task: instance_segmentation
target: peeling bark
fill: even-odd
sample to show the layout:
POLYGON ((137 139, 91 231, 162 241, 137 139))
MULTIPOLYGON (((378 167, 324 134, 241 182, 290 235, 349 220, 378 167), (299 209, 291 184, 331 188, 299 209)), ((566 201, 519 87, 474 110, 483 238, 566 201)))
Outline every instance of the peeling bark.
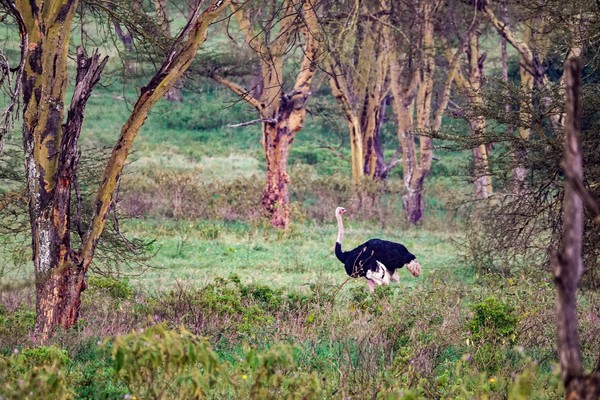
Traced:
POLYGON ((76 176, 79 157, 77 146, 86 104, 93 88, 97 83, 108 58, 101 59, 96 52, 88 58, 81 48, 77 48, 77 71, 76 84, 67 119, 63 125, 68 78, 67 63, 73 17, 79 3, 75 0, 52 1, 16 1, 15 8, 23 22, 21 29, 22 45, 28 49, 23 72, 23 134, 34 269, 36 280, 36 332, 43 341, 49 338, 56 327, 69 328, 78 320, 81 294, 85 287, 84 277, 92 260, 125 159, 135 137, 153 104, 171 88, 173 84, 189 66, 200 45, 204 42, 209 24, 229 5, 229 1, 215 0, 202 13, 198 7, 193 17, 178 38, 169 57, 141 94, 114 150, 106 170, 102 185, 98 193, 97 205, 90 228, 79 250, 72 249, 70 240, 71 214, 70 198, 76 176))
POLYGON ((266 31, 254 32, 249 16, 240 3, 232 3, 232 9, 248 44, 261 55, 260 60, 263 90, 256 94, 216 72, 210 77, 229 89, 256 109, 263 121, 261 142, 265 153, 267 168, 267 177, 262 202, 263 208, 273 227, 284 229, 288 227, 290 222, 289 195, 289 186, 290 180, 287 171, 289 148, 296 135, 303 127, 306 114, 306 103, 310 94, 310 87, 317 68, 317 60, 321 52, 318 35, 319 29, 316 12, 312 3, 307 0, 302 0, 301 15, 298 19, 297 5, 288 0, 284 0, 280 10, 284 17, 272 15, 273 20, 278 20, 278 34, 275 39, 269 40, 265 38, 266 31), (283 65, 284 57, 295 38, 297 32, 304 39, 303 54, 300 64, 300 69, 295 79, 293 89, 287 93, 283 89, 283 65))
MULTIPOLYGON (((433 4, 425 2, 420 5, 421 20, 419 49, 421 56, 419 66, 412 70, 404 83, 401 82, 402 68, 398 55, 393 52, 393 45, 389 46, 391 52, 389 57, 390 77, 390 85, 394 110, 396 114, 398 128, 397 133, 402 152, 403 174, 403 180, 406 192, 403 196, 403 205, 406 218, 412 224, 416 224, 422 221, 424 214, 424 180, 428 175, 431 168, 432 156, 432 138, 420 136, 419 154, 417 148, 414 131, 425 132, 431 127, 431 96, 433 88, 433 76, 435 65, 434 59, 435 55, 433 16, 433 4), (413 119, 413 114, 416 108, 416 125, 413 119)), ((442 104, 444 108, 448 101, 443 99, 442 104)), ((388 41, 392 40, 389 35, 388 41)))

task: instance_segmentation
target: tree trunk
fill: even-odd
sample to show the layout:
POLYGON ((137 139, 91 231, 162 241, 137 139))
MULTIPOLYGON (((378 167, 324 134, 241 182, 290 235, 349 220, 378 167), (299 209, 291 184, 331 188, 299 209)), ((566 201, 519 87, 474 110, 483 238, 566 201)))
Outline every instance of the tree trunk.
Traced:
POLYGON ((402 151, 403 180, 406 192, 402 197, 402 202, 407 221, 412 224, 416 224, 422 221, 425 207, 423 200, 425 178, 431 169, 432 152, 433 142, 431 137, 420 136, 420 158, 417 153, 413 129, 413 112, 416 108, 417 132, 425 132, 430 128, 431 106, 431 96, 433 89, 433 76, 435 65, 435 51, 433 33, 433 5, 426 2, 421 5, 422 20, 421 33, 421 47, 423 60, 416 74, 412 75, 406 90, 402 90, 398 81, 399 61, 394 57, 390 68, 392 77, 391 85, 398 122, 398 137, 402 151))
POLYGON ((68 81, 67 66, 71 25, 77 1, 69 1, 58 8, 49 6, 41 8, 19 4, 19 11, 28 30, 22 37, 28 37, 28 50, 23 77, 23 99, 24 105, 23 134, 29 203, 29 210, 32 240, 32 252, 36 282, 36 333, 41 334, 42 338, 47 338, 56 323, 69 322, 69 304, 73 304, 71 286, 68 278, 70 269, 67 260, 70 255, 69 222, 69 200, 54 194, 70 193, 70 181, 58 180, 60 165, 60 148, 64 139, 62 126, 67 85, 68 81), (44 24, 40 23, 43 17, 44 24))
POLYGON ((135 137, 153 104, 158 101, 189 66, 198 49, 205 39, 208 26, 228 4, 228 0, 216 0, 204 11, 197 10, 195 17, 181 34, 167 60, 142 92, 115 148, 98 193, 91 225, 82 242, 81 248, 75 251, 71 248, 70 234, 71 192, 79 158, 78 140, 83 122, 85 106, 93 88, 97 83, 108 58, 100 59, 97 53, 88 58, 81 47, 77 49, 77 73, 73 95, 66 122, 64 123, 65 100, 68 81, 67 61, 73 17, 78 4, 76 0, 65 0, 61 2, 16 2, 12 9, 19 23, 22 45, 26 53, 23 74, 23 137, 32 242, 32 254, 36 283, 36 333, 44 340, 51 336, 55 326, 69 328, 77 321, 81 299, 81 293, 85 288, 84 278, 101 235, 123 165, 135 137))
POLYGON ((422 181, 418 181, 409 187, 406 188, 407 192, 402 196, 404 210, 406 215, 407 221, 413 225, 419 223, 423 218, 424 214, 424 210, 423 185, 422 181))
POLYGON ((585 375, 583 369, 577 317, 577 292, 580 279, 583 271, 582 253, 583 227, 583 218, 584 214, 582 196, 579 188, 584 188, 582 155, 580 138, 582 106, 581 101, 581 61, 575 57, 565 63, 566 85, 566 115, 564 153, 565 189, 563 209, 563 231, 560 252, 552 256, 552 264, 557 292, 556 312, 557 320, 558 351, 563 381, 566 391, 566 398, 570 400, 597 400, 600 396, 600 360, 593 374, 585 375))
POLYGON ((382 161, 378 153, 382 154, 379 141, 380 140, 381 118, 386 90, 385 85, 389 63, 388 60, 389 55, 383 43, 374 52, 375 60, 368 60, 368 62, 374 64, 371 68, 369 81, 365 89, 364 98, 361 116, 361 125, 363 137, 364 160, 364 174, 374 179, 380 178, 381 168, 382 161))
POLYGON ((345 117, 348 122, 349 135, 350 139, 351 165, 353 183, 357 185, 361 182, 364 175, 364 162, 363 137, 360 119, 354 111, 352 103, 350 99, 353 97, 346 81, 346 75, 339 63, 335 62, 330 62, 330 85, 333 96, 337 99, 341 106, 345 117))
MULTIPOLYGON (((473 160, 474 191, 474 199, 486 199, 492 195, 492 185, 491 176, 489 170, 489 153, 488 146, 484 143, 484 136, 486 132, 486 120, 482 115, 472 115, 468 112, 466 118, 470 125, 471 135, 478 138, 481 143, 472 149, 473 160)), ((466 79, 459 69, 454 79, 460 89, 465 92, 471 107, 475 110, 482 109, 484 101, 481 90, 482 84, 485 53, 480 54, 479 47, 479 37, 481 33, 477 26, 468 39, 468 46, 466 50, 468 58, 468 73, 466 79)))
POLYGON ((413 120, 414 102, 410 101, 408 105, 404 102, 400 101, 395 101, 398 127, 398 135, 402 150, 403 178, 404 185, 406 192, 402 197, 403 203, 403 207, 407 221, 412 224, 416 224, 420 222, 424 215, 424 200, 423 196, 424 188, 424 177, 421 173, 415 145, 414 135, 412 132, 413 120))
POLYGON ((492 194, 492 189, 491 178, 489 174, 488 157, 486 145, 482 144, 472 149, 472 151, 474 162, 474 174, 475 178, 474 183, 474 198, 479 200, 489 198, 492 194))
MULTIPOLYGON (((159 25, 161 29, 167 37, 171 37, 171 26, 169 18, 168 2, 165 0, 155 0, 154 2, 158 20, 159 25)), ((168 101, 175 102, 181 102, 183 98, 181 91, 182 84, 181 79, 178 79, 170 90, 166 93, 165 97, 168 101)))
POLYGON ((270 219, 272 226, 278 228, 285 228, 288 226, 290 213, 289 206, 289 184, 290 180, 287 171, 287 164, 289 153, 289 148, 293 138, 290 133, 285 124, 278 124, 264 123, 263 130, 267 168, 267 181, 263 196, 262 204, 270 219))

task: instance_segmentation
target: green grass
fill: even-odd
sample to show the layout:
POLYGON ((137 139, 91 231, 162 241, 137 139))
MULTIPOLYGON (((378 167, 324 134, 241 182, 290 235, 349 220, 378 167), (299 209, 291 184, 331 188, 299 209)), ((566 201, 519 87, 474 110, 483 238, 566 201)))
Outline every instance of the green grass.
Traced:
MULTIPOLYGON (((131 280, 132 284, 138 284, 146 290, 154 291, 171 288, 178 282, 194 287, 205 285, 218 277, 224 278, 232 274, 238 274, 244 283, 259 283, 286 289, 295 289, 320 283, 333 287, 343 284, 347 277, 342 264, 334 257, 333 248, 338 229, 333 219, 325 227, 314 224, 294 225, 290 233, 281 235, 275 232, 238 223, 229 223, 154 221, 150 224, 142 222, 130 222, 125 231, 134 232, 138 236, 156 239, 153 245, 157 250, 156 256, 147 263, 151 267, 146 273, 131 280), (216 239, 205 239, 207 226, 219 232, 216 239)), ((406 271, 402 271, 403 278, 398 286, 398 290, 413 287, 421 283, 434 273, 452 276, 456 270, 456 248, 449 233, 416 229, 401 232, 389 227, 385 230, 371 229, 367 223, 351 223, 346 229, 345 249, 351 249, 372 237, 379 237, 401 242, 418 257, 423 268, 423 274, 416 280, 406 271)), ((366 284, 363 279, 350 281, 349 287, 366 284)))

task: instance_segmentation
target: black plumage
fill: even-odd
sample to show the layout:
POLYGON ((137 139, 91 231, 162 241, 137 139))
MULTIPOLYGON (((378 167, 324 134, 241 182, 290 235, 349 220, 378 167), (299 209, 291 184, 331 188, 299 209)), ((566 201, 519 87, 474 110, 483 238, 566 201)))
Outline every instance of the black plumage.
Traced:
POLYGON ((342 214, 347 211, 342 207, 336 208, 336 218, 338 222, 338 236, 335 246, 335 255, 344 264, 346 272, 349 276, 357 278, 362 277, 366 278, 371 290, 373 290, 375 284, 389 284, 391 280, 398 283, 399 277, 396 270, 406 265, 411 274, 416 277, 420 275, 421 268, 415 256, 402 244, 380 239, 371 239, 352 250, 345 252, 342 250, 343 228, 342 214))
POLYGON ((354 249, 346 252, 342 251, 340 243, 336 242, 335 249, 336 257, 344 264, 347 274, 354 277, 364 277, 367 270, 377 271, 378 267, 376 261, 380 261, 392 275, 395 270, 416 259, 414 255, 408 251, 406 247, 402 244, 380 239, 371 239, 354 249))

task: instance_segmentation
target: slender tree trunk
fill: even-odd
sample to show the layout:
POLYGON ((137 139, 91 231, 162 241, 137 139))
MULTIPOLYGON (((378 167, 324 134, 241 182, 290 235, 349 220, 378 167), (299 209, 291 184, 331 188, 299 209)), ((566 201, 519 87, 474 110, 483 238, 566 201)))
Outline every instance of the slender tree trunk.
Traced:
POLYGON ((363 140, 362 129, 360 119, 354 111, 351 99, 351 95, 344 72, 339 64, 332 62, 330 66, 331 75, 330 80, 330 85, 333 96, 337 99, 341 106, 345 117, 348 122, 349 136, 350 140, 351 162, 351 166, 353 183, 357 185, 361 182, 364 175, 364 163, 363 140))
MULTIPOLYGON (((168 2, 165 0, 154 0, 155 6, 156 11, 160 27, 167 37, 171 37, 171 27, 169 17, 168 2)), ((172 102, 181 102, 183 99, 181 91, 182 84, 181 79, 178 79, 173 86, 167 93, 164 98, 172 102)))
POLYGON ((557 320, 558 351, 563 381, 566 391, 566 400, 597 400, 600 396, 600 360, 592 374, 584 375, 577 317, 577 292, 580 279, 583 271, 582 258, 583 218, 584 214, 581 188, 583 188, 583 164, 580 138, 582 106, 581 101, 581 61, 576 57, 568 60, 565 66, 566 80, 566 113, 564 155, 565 184, 563 226, 563 232, 560 252, 553 255, 552 260, 557 296, 556 308, 557 320))
POLYGON ((262 204, 264 208, 270 216, 272 226, 279 228, 286 228, 289 222, 289 184, 290 180, 287 171, 287 164, 290 144, 293 139, 285 125, 279 124, 264 124, 263 129, 267 167, 267 181, 263 196, 262 204))
MULTIPOLYGON (((481 91, 485 54, 482 55, 479 50, 479 43, 480 31, 475 31, 473 35, 469 38, 469 78, 466 83, 470 103, 476 109, 483 107, 483 97, 481 91)), ((488 148, 484 143, 473 149, 473 153, 475 170, 475 199, 486 199, 492 195, 492 187, 491 176, 489 172, 489 165, 488 148)), ((472 135, 482 137, 486 131, 486 120, 482 115, 477 115, 470 118, 470 124, 472 135)))
POLYGON ((379 159, 378 150, 380 154, 382 150, 377 148, 380 134, 382 106, 385 97, 389 55, 384 46, 380 44, 378 49, 374 53, 376 57, 375 61, 369 60, 367 61, 373 64, 370 73, 369 81, 366 88, 361 116, 361 125, 363 134, 364 164, 364 173, 374 179, 380 178, 382 160, 379 159))
POLYGON ((417 156, 416 146, 413 131, 413 121, 414 101, 405 102, 399 101, 395 101, 398 127, 398 135, 402 151, 403 177, 404 186, 406 191, 402 196, 403 208, 408 222, 412 224, 416 224, 420 222, 424 215, 424 176, 420 171, 419 160, 417 156))
POLYGON ((484 136, 486 132, 486 119, 476 111, 482 108, 483 104, 482 87, 485 53, 481 54, 479 50, 479 37, 481 33, 476 27, 468 39, 468 45, 466 51, 468 58, 468 70, 466 78, 459 69, 454 79, 460 89, 466 94, 469 104, 473 110, 467 113, 466 118, 470 125, 471 135, 479 139, 481 143, 472 149, 473 161, 474 168, 473 173, 475 178, 474 183, 474 199, 485 199, 492 195, 492 186, 491 177, 489 169, 489 152, 488 147, 484 141, 484 136))
POLYGON ((381 140, 381 132, 385 118, 385 114, 387 109, 387 105, 388 97, 384 95, 380 102, 377 124, 375 137, 374 144, 374 148, 376 156, 376 162, 375 173, 374 175, 376 179, 385 180, 389 171, 390 171, 393 166, 394 160, 392 160, 389 166, 386 164, 383 150, 383 146, 381 140))

